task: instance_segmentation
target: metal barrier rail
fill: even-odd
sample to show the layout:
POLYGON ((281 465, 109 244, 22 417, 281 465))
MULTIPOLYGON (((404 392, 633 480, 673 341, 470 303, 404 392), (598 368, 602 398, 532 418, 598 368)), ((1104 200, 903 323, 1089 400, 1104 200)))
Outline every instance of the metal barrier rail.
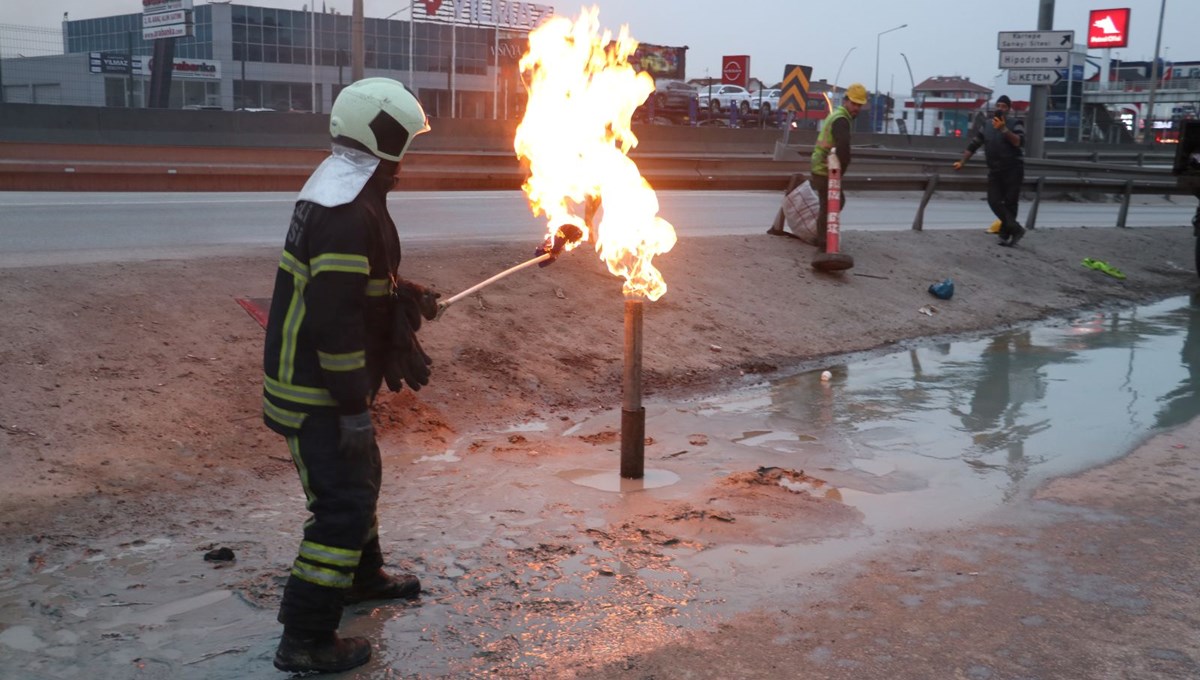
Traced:
MULTIPOLYGON (((298 191, 314 167, 329 153, 323 149, 180 147, 11 143, 0 143, 0 191, 298 191)), ((634 154, 642 172, 654 187, 669 189, 788 190, 809 169, 805 147, 787 147, 789 161, 758 155, 724 155, 699 158, 680 154, 634 154)), ((895 190, 924 192, 926 205, 936 189, 981 192, 986 189, 986 169, 981 161, 954 173, 947 170, 958 154, 856 147, 854 167, 842 183, 852 191, 895 190)), ((1044 192, 1098 192, 1123 195, 1122 225, 1131 193, 1184 194, 1167 170, 1051 160, 1026 161, 1027 184, 1036 191, 1032 215, 1044 192)), ((403 189, 411 190, 518 189, 527 173, 510 152, 412 152, 405 156, 403 189)), ((914 220, 914 229, 922 228, 923 206, 914 220)))

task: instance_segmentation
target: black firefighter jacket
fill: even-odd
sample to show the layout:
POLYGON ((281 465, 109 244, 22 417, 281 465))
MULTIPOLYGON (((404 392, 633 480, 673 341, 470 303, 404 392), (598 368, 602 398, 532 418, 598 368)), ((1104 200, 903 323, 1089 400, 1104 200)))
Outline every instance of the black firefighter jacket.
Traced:
POLYGON ((364 411, 379 384, 380 366, 387 346, 389 327, 389 300, 401 257, 399 238, 385 205, 386 192, 372 178, 352 202, 331 209, 303 200, 296 203, 276 277, 267 327, 264 355, 264 420, 270 428, 284 435, 296 435, 307 415, 317 413, 353 414, 364 411))

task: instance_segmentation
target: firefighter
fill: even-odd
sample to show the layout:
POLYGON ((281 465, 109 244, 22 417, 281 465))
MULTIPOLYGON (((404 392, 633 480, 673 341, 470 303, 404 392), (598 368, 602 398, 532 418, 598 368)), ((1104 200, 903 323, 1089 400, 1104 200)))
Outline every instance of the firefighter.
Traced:
POLYGON ((285 628, 273 662, 278 669, 293 672, 332 672, 350 669, 369 661, 372 646, 365 638, 340 638, 337 633, 344 604, 377 599, 414 598, 420 593, 420 581, 412 574, 393 576, 385 572, 375 519, 382 469, 369 407, 384 378, 394 391, 406 384, 415 391, 428 382, 430 361, 415 338, 422 319, 436 314, 436 294, 397 276, 401 255, 399 237, 386 205, 386 195, 396 184, 402 158, 414 138, 430 129, 422 106, 400 82, 385 78, 368 78, 349 85, 338 96, 330 113, 331 155, 312 173, 296 201, 275 281, 264 351, 264 418, 266 425, 286 438, 311 514, 284 590, 278 618, 285 628))
MULTIPOLYGON (((827 156, 835 149, 843 176, 849 167, 851 160, 850 140, 853 121, 868 101, 867 91, 864 85, 855 82, 847 88, 843 103, 831 112, 824 122, 811 155, 811 182, 819 198, 819 208, 817 228, 817 247, 823 251, 826 247, 829 181, 827 156)), ((845 209, 846 197, 843 191, 841 207, 845 209)))

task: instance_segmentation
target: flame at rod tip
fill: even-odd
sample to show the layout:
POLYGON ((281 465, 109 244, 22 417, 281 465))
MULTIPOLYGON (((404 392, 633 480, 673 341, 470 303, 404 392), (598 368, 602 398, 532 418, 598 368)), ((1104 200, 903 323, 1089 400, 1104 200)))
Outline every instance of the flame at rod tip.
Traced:
POLYGON ((612 274, 625 277, 624 294, 656 300, 667 291, 661 272, 651 264, 653 256, 670 251, 677 239, 672 224, 657 215, 659 207, 656 194, 627 153, 639 143, 630 126, 634 112, 655 89, 651 76, 636 71, 628 61, 638 45, 623 25, 614 42, 610 31, 600 29, 598 8, 584 9, 576 20, 554 16, 530 34, 528 51, 519 62, 528 88, 528 104, 513 145, 531 173, 523 186, 535 215, 545 215, 550 235, 566 223, 580 228, 582 239, 565 245, 568 251, 585 240, 591 240, 612 274), (599 225, 591 219, 597 200, 603 203, 599 225))

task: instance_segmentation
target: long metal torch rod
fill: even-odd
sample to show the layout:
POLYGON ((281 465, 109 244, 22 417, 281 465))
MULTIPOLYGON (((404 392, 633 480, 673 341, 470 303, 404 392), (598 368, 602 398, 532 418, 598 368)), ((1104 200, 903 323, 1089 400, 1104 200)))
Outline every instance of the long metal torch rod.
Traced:
POLYGON ((506 277, 514 273, 523 269, 542 262, 553 257, 553 253, 545 253, 501 272, 443 301, 438 302, 439 313, 451 305, 465 298, 473 293, 506 277))
POLYGON ((643 302, 642 298, 626 298, 624 308, 624 362, 621 430, 621 450, 620 477, 631 479, 642 479, 644 474, 645 410, 641 403, 642 386, 642 348, 643 302))

